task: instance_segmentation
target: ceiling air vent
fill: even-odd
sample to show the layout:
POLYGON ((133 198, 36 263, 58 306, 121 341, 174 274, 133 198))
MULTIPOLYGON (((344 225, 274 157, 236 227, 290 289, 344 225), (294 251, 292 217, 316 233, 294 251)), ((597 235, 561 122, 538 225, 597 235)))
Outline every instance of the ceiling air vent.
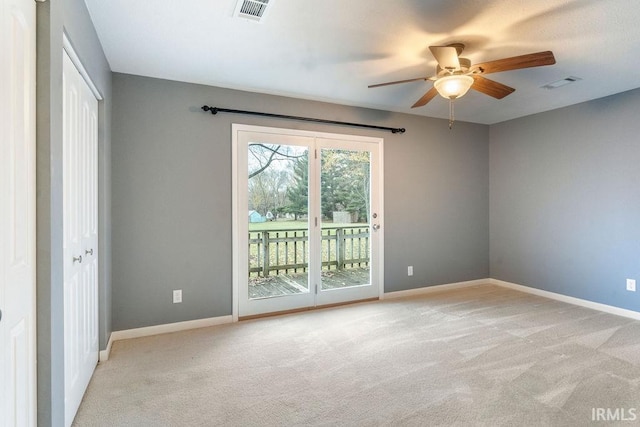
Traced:
MULTIPOLYGON (((235 16, 259 22, 263 20, 266 14, 267 10, 270 0, 239 0, 237 4, 236 9, 234 15, 235 16)), ((270 1, 273 3, 273 0, 270 1)))
POLYGON ((574 76, 569 76, 569 77, 550 83, 543 86, 542 87, 542 88, 547 89, 555 89, 569 84, 574 83, 581 80, 582 79, 574 76))

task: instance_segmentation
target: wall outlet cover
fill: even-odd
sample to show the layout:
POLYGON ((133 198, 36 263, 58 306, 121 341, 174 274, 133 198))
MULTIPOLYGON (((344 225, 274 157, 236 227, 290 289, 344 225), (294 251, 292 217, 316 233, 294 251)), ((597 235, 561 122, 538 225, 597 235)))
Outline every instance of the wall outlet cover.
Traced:
POLYGON ((182 301, 182 290, 173 290, 173 303, 181 303, 182 301))
POLYGON ((634 279, 627 279, 626 282, 626 287, 627 291, 630 291, 635 292, 636 290, 636 280, 634 279))

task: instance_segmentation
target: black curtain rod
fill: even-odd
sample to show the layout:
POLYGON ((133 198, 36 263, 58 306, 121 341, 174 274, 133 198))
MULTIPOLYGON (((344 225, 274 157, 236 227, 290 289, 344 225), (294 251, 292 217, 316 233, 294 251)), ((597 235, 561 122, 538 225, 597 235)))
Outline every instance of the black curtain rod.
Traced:
POLYGON ((349 126, 381 130, 390 131, 395 134, 405 132, 405 128, 394 128, 371 125, 336 121, 320 119, 286 115, 240 110, 212 107, 206 105, 200 108, 206 112, 209 111, 214 115, 219 112, 223 112, 240 114, 253 115, 267 117, 287 119, 312 122, 332 124, 349 126))

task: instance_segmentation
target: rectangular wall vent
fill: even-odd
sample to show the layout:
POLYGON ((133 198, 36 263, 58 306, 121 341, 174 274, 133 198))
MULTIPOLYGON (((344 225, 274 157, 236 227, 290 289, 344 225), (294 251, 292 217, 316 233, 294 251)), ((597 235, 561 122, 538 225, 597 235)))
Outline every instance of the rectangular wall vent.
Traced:
POLYGON ((236 7, 235 16, 259 22, 263 20, 266 14, 270 0, 239 0, 236 7))
POLYGON ((542 88, 547 89, 555 89, 581 80, 580 78, 573 76, 569 76, 569 77, 550 83, 543 86, 542 87, 542 88))

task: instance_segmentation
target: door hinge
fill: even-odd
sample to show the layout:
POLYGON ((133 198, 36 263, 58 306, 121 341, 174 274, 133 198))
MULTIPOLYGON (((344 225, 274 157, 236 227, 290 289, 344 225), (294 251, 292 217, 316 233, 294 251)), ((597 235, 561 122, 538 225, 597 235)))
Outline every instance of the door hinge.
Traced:
POLYGON ((318 218, 317 217, 313 218, 315 219, 315 227, 319 226, 318 225, 318 218))
POLYGON ((315 293, 317 296, 318 292, 318 286, 316 283, 315 288, 315 293))
POLYGON ((316 159, 318 158, 317 153, 317 149, 314 149, 314 158, 316 159))

